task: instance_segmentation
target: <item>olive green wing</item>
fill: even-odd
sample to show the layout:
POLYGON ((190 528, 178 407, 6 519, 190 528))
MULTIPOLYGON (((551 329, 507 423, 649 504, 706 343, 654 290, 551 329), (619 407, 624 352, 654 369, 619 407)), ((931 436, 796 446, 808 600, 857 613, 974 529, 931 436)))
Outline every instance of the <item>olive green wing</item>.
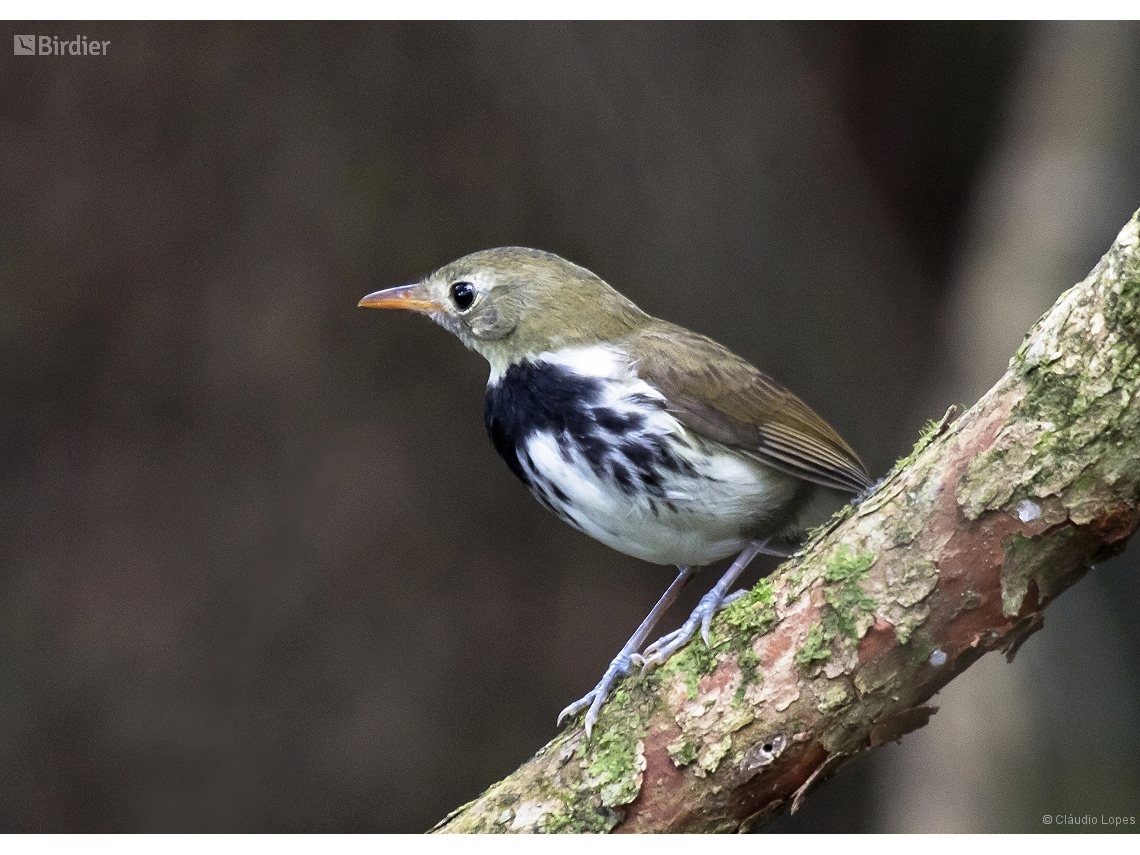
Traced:
POLYGON ((727 349, 708 338, 674 325, 660 322, 621 341, 634 360, 637 375, 664 394, 668 411, 691 431, 731 447, 775 469, 823 486, 858 493, 872 485, 866 471, 856 454, 830 425, 788 390, 727 349))

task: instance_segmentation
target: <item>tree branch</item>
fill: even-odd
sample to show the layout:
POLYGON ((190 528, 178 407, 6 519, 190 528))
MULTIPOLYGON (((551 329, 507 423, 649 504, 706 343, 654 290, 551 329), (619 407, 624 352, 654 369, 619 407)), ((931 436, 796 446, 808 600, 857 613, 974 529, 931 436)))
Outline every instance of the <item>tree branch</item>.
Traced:
POLYGON ((851 757, 922 727, 936 710, 924 702, 986 652, 997 649, 1011 657, 1027 636, 1042 627, 1042 609, 1095 563, 1121 551, 1140 519, 1140 211, 1086 280, 1065 293, 1030 332, 997 385, 955 423, 934 426, 858 508, 849 508, 780 568, 716 618, 712 649, 695 640, 654 673, 625 681, 607 705, 589 741, 578 724, 567 729, 515 772, 433 828, 439 832, 629 831, 713 832, 752 828, 799 801, 851 757))

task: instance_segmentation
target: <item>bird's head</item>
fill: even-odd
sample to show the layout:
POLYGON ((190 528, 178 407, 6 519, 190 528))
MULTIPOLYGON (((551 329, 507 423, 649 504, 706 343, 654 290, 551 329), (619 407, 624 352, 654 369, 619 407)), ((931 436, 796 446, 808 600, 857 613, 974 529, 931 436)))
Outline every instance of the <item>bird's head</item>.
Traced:
POLYGON ((527 248, 508 247, 479 251, 448 264, 417 283, 375 292, 360 300, 361 307, 408 309, 423 313, 458 336, 465 345, 487 358, 495 375, 534 354, 572 346, 584 346, 613 340, 634 330, 652 319, 590 271, 549 253, 527 248))

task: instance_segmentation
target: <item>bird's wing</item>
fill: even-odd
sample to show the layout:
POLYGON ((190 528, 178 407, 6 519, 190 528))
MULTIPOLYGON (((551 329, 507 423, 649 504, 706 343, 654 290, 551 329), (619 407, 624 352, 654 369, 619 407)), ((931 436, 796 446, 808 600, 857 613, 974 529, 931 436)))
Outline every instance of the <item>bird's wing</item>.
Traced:
POLYGON ((672 324, 655 324, 652 328, 639 331, 621 342, 634 361, 636 374, 665 395, 667 410, 691 431, 731 447, 775 469, 824 486, 859 493, 872 484, 860 459, 831 426, 788 390, 727 349, 708 338, 672 324))

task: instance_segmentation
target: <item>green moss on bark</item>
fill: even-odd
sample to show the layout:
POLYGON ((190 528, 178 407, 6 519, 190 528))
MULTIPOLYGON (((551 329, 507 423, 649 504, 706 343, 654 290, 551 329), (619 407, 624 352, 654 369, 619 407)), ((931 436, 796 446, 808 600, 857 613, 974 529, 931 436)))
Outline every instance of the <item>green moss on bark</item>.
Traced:
POLYGON ((1065 293, 1029 335, 1012 362, 1009 382, 1019 393, 1004 429, 991 448, 975 457, 958 488, 957 499, 967 517, 974 519, 986 511, 1008 509, 1022 499, 1061 495, 1074 523, 1084 523, 1106 485, 1118 492, 1137 494, 1137 474, 1130 440, 1140 428, 1140 409, 1132 404, 1140 387, 1140 234, 1135 217, 1084 283, 1065 293))
POLYGON ((825 636, 824 628, 821 622, 815 622, 810 626, 803 645, 795 656, 795 661, 798 666, 806 671, 812 671, 820 664, 831 659, 830 638, 825 636))

